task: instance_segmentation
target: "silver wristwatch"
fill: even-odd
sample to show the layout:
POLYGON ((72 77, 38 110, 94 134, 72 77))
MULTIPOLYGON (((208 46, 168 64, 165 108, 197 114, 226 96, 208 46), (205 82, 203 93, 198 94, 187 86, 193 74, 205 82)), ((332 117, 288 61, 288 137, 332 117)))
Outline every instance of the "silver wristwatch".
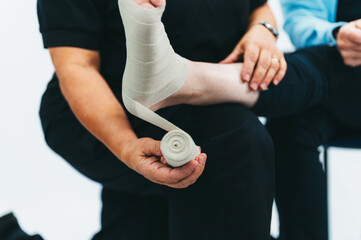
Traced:
POLYGON ((279 33, 269 22, 265 21, 262 21, 258 23, 260 24, 267 28, 275 37, 277 39, 279 35, 279 33))

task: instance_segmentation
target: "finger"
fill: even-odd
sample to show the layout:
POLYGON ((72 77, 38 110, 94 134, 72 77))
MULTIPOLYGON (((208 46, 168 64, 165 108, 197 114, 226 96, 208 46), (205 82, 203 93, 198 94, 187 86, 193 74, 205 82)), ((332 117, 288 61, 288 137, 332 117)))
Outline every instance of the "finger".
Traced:
POLYGON ((177 168, 173 168, 164 164, 160 162, 154 162, 150 168, 149 169, 149 175, 153 176, 155 178, 159 181, 165 184, 173 184, 178 182, 182 179, 188 177, 194 170, 194 168, 198 165, 198 161, 193 160, 181 167, 177 168))
POLYGON ((266 74, 264 79, 263 80, 260 85, 261 90, 267 90, 269 85, 274 78, 278 71, 280 66, 280 60, 277 58, 272 58, 271 61, 271 65, 266 74))
POLYGON ((160 162, 166 165, 168 164, 164 156, 163 156, 160 158, 160 162))
POLYGON ((280 61, 280 67, 278 72, 275 77, 273 81, 273 84, 277 86, 283 79, 284 78, 287 71, 287 63, 284 57, 282 57, 280 61))
POLYGON ((154 140, 150 138, 144 138, 143 147, 142 152, 143 150, 144 155, 149 156, 162 156, 162 154, 160 146, 161 142, 159 141, 154 140))
POLYGON ((349 39, 345 38, 345 39, 340 40, 337 44, 338 49, 341 51, 361 51, 361 45, 360 43, 356 43, 352 41, 349 39))
POLYGON ((344 63, 348 66, 355 67, 357 67, 361 65, 361 59, 359 58, 346 58, 348 59, 344 59, 344 63))
POLYGON ((356 44, 361 44, 361 30, 356 28, 356 29, 354 28, 348 32, 347 35, 347 39, 352 42, 356 44))
POLYGON ((263 80, 271 65, 271 52, 267 51, 268 50, 263 50, 260 55, 258 62, 257 61, 257 66, 255 70, 251 81, 250 88, 253 90, 257 90, 260 84, 263 80))
POLYGON ((246 48, 244 54, 244 62, 241 75, 243 80, 247 82, 251 81, 251 77, 253 74, 255 66, 259 58, 260 50, 258 46, 252 45, 248 45, 250 46, 246 48))
POLYGON ((207 157, 205 154, 200 154, 196 159, 198 162, 198 164, 191 175, 181 180, 177 183, 175 184, 171 184, 172 187, 177 188, 185 188, 195 183, 199 177, 200 177, 204 170, 207 157))
POLYGON ((237 46, 233 51, 232 53, 228 55, 225 59, 220 62, 220 64, 226 64, 233 63, 239 60, 242 54, 243 53, 241 49, 237 46))
POLYGON ((351 50, 353 49, 347 49, 349 50, 344 50, 340 51, 343 58, 355 58, 353 59, 361 58, 361 51, 351 50))

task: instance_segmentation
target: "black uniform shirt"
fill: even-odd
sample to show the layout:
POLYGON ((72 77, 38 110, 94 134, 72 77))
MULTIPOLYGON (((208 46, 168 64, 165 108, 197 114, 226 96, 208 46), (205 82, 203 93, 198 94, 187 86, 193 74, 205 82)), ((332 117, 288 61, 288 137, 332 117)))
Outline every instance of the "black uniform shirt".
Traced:
MULTIPOLYGON (((45 47, 70 46, 94 50, 98 50, 101 55, 101 72, 109 84, 114 87, 120 86, 121 79, 126 60, 125 36, 118 7, 117 0, 38 0, 38 17, 45 47)), ((229 54, 246 30, 250 13, 257 7, 267 2, 265 0, 168 0, 166 9, 162 19, 171 43, 177 53, 184 57, 193 60, 212 62, 220 61, 229 54)))
MULTIPOLYGON (((121 103, 121 82, 126 59, 125 35, 118 7, 118 0, 38 0, 38 18, 45 48, 61 46, 69 46, 99 51, 101 58, 101 73, 121 103)), ((182 56, 191 60, 211 62, 218 62, 227 56, 233 49, 247 29, 249 16, 253 10, 264 4, 267 0, 167 0, 167 5, 162 20, 171 43, 175 51, 182 56)), ((44 131, 46 131, 48 124, 69 108, 59 89, 57 77, 55 73, 43 97, 40 114, 44 131)), ((128 113, 129 119, 133 125, 137 122, 136 118, 128 113)))

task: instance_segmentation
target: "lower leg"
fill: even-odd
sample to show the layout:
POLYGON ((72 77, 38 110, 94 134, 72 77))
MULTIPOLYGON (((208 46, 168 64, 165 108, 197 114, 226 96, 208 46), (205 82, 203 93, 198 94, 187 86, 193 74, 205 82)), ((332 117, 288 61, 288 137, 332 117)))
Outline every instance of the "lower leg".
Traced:
POLYGON ((288 63, 288 69, 284 80, 277 86, 272 86, 266 91, 250 91, 248 83, 242 81, 240 76, 243 64, 216 64, 197 62, 191 62, 189 74, 183 86, 175 93, 167 99, 157 105, 153 106, 153 110, 164 107, 183 103, 195 105, 203 105, 230 102, 237 103, 253 109, 258 115, 269 117, 281 117, 291 115, 305 110, 313 106, 324 103, 329 93, 329 77, 326 69, 316 64, 310 55, 305 51, 300 51, 285 56, 288 63))
POLYGON ((327 240, 328 231, 327 210, 327 200, 325 176, 321 165, 319 161, 319 154, 318 147, 325 141, 336 133, 337 129, 337 125, 333 119, 325 112, 321 109, 315 109, 294 117, 270 121, 267 127, 274 141, 276 161, 276 201, 279 212, 280 220, 280 240, 327 240))

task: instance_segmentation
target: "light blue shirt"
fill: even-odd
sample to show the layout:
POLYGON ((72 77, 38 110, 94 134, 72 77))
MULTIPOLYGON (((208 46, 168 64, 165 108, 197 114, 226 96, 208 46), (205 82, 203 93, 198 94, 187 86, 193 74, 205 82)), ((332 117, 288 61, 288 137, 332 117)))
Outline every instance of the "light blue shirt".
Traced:
POLYGON ((336 22, 338 0, 280 0, 284 14, 285 20, 284 29, 289 35, 293 44, 294 44, 296 48, 301 48, 309 46, 322 45, 328 45, 333 46, 337 44, 332 32, 335 28, 345 24, 345 22, 336 22))

